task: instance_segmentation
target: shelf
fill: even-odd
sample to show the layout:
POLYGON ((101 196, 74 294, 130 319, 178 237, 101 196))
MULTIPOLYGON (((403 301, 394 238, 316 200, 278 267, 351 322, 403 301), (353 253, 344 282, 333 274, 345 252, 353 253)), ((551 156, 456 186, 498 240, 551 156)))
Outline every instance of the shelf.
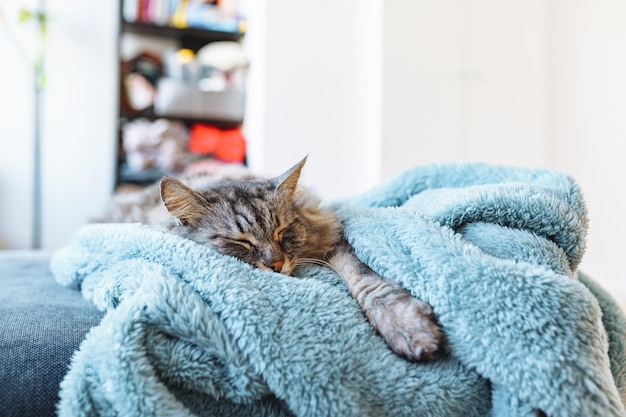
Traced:
POLYGON ((168 26, 163 26, 147 23, 122 21, 121 32, 160 37, 173 38, 179 39, 184 38, 192 38, 208 42, 215 41, 239 41, 244 35, 244 33, 218 31, 195 28, 179 28, 168 26))
POLYGON ((129 121, 144 118, 153 121, 159 119, 177 120, 187 124, 200 123, 215 126, 221 129, 227 129, 239 127, 244 122, 241 120, 207 119, 203 118, 195 118, 191 117, 156 115, 150 111, 146 111, 138 113, 132 113, 121 111, 119 118, 129 121))
POLYGON ((159 180, 164 176, 170 175, 170 176, 175 174, 169 171, 165 171, 155 168, 151 168, 140 171, 131 170, 126 164, 122 163, 118 168, 118 172, 119 176, 118 180, 118 184, 135 184, 145 186, 153 183, 159 180))

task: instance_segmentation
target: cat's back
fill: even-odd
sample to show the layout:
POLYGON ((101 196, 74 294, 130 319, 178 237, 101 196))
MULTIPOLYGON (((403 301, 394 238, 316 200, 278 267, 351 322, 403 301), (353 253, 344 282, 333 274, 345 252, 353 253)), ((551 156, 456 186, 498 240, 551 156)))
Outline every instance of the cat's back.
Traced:
MULTIPOLYGON (((118 188, 112 197, 107 214, 97 221, 104 222, 115 222, 132 223, 137 222, 147 224, 162 225, 172 220, 161 202, 160 191, 160 180, 152 184, 144 187, 136 185, 123 185, 118 188)), ((205 171, 176 175, 175 177, 183 183, 193 189, 199 191, 207 190, 221 186, 221 184, 262 179, 242 166, 224 167, 216 172, 209 172, 205 171)))
MULTIPOLYGON (((245 167, 236 165, 238 166, 227 166, 215 172, 208 172, 204 171, 176 176, 176 178, 186 185, 195 190, 199 191, 217 187, 224 183, 250 181, 252 180, 263 179, 259 176, 254 174, 245 167)), ((158 182, 156 186, 158 193, 158 182)))

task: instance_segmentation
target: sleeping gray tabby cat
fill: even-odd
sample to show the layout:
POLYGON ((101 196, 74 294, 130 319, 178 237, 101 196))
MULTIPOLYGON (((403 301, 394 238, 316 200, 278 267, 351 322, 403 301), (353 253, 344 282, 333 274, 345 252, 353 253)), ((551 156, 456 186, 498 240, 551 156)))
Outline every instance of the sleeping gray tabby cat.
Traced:
POLYGON ((310 264, 327 265, 340 274, 371 324, 383 337, 395 353, 411 360, 429 360, 441 344, 442 333, 433 321, 432 309, 428 304, 411 296, 409 292, 395 283, 379 276, 357 258, 353 250, 343 237, 341 224, 331 210, 320 206, 320 199, 297 185, 306 158, 277 178, 265 179, 247 174, 230 177, 191 176, 179 179, 164 177, 160 183, 134 194, 118 195, 110 221, 139 221, 209 246, 222 254, 231 255, 257 268, 289 275, 299 266, 310 264))

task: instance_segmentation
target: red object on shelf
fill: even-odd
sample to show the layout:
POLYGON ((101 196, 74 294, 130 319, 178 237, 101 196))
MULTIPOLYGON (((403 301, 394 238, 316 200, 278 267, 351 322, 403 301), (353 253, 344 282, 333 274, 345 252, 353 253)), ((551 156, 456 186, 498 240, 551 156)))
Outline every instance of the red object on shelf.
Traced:
POLYGON ((227 162, 242 162, 245 160, 246 146, 246 141, 240 129, 238 128, 223 130, 219 129, 214 126, 199 124, 194 124, 191 128, 189 143, 188 148, 191 153, 205 155, 212 154, 218 159, 227 162))
POLYGON ((198 124, 193 124, 191 128, 189 141, 188 144, 188 148, 191 153, 198 154, 212 154, 216 150, 220 130, 213 126, 198 124))

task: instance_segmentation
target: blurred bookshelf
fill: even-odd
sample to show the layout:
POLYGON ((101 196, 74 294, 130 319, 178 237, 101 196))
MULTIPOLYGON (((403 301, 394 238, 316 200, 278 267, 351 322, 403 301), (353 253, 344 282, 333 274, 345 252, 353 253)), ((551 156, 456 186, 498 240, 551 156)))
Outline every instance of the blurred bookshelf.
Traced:
MULTIPOLYGON (((118 42, 118 93, 115 185, 130 184, 146 185, 164 176, 182 172, 187 166, 201 158, 185 145, 185 131, 189 136, 194 132, 212 132, 213 137, 207 137, 206 141, 219 141, 221 129, 226 131, 232 143, 232 131, 242 127, 245 95, 245 75, 235 77, 222 68, 203 67, 204 61, 196 62, 208 45, 229 44, 239 45, 245 35, 246 21, 235 0, 214 2, 171 0, 120 0, 118 42), (223 90, 215 89, 215 73, 228 83, 235 79, 239 84, 228 85, 223 90), (178 69, 187 71, 176 80, 172 74, 172 59, 178 69), (194 129, 197 125, 210 126, 218 129, 194 129), (209 90, 200 88, 201 81, 210 86, 209 90), (162 139, 163 145, 156 143, 162 139)), ((217 163, 245 163, 245 140, 242 135, 234 145, 236 150, 244 149, 243 153, 223 152, 224 144, 221 153, 203 155, 217 163)), ((194 137, 196 144, 200 138, 194 137)))

